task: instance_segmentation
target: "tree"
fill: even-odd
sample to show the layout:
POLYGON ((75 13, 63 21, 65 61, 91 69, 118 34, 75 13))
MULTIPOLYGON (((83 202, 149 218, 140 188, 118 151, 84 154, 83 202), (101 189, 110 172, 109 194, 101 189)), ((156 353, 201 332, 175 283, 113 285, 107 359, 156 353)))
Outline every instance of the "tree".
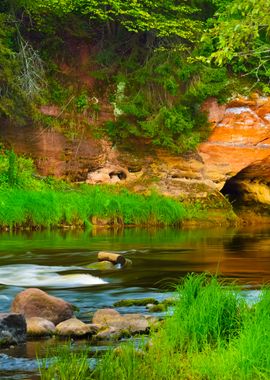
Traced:
POLYGON ((205 42, 211 40, 214 50, 209 58, 219 65, 230 64, 236 72, 244 72, 250 74, 255 75, 259 82, 262 77, 269 78, 270 74, 270 41, 269 37, 270 29, 270 0, 234 0, 229 2, 221 12, 217 12, 216 17, 217 17, 209 31, 203 38, 205 42))
POLYGON ((187 41, 194 42, 197 38, 202 26, 201 22, 192 17, 197 9, 189 5, 187 1, 167 0, 158 0, 154 1, 150 0, 132 0, 128 1, 124 0, 17 0, 17 3, 33 14, 45 15, 52 12, 58 15, 63 15, 72 13, 86 15, 93 20, 98 20, 105 23, 113 21, 122 24, 129 32, 153 32, 159 37, 166 37, 175 36, 187 41))
POLYGON ((7 15, 0 12, 0 117, 15 119, 21 117, 24 112, 27 112, 28 107, 26 97, 20 87, 18 79, 20 74, 20 64, 15 50, 13 41, 15 34, 15 29, 11 18, 7 15))

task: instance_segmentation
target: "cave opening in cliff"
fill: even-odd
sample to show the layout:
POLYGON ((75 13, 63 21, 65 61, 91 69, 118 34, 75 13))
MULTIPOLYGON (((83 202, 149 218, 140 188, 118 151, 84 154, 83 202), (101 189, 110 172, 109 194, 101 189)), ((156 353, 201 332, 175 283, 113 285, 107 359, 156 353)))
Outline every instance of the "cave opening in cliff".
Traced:
POLYGON ((224 185, 220 192, 227 198, 232 205, 234 205, 240 203, 243 197, 243 190, 237 180, 237 175, 227 180, 224 185))

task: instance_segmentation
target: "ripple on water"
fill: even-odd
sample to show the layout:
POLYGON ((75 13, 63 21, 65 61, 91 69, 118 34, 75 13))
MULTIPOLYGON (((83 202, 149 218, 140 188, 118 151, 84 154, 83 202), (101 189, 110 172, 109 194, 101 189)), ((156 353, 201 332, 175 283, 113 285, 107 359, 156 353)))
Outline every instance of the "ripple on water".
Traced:
POLYGON ((20 370, 23 368, 27 371, 35 371, 38 369, 38 365, 37 360, 33 359, 19 358, 13 357, 6 354, 0 354, 0 368, 2 372, 7 371, 13 371, 20 370))

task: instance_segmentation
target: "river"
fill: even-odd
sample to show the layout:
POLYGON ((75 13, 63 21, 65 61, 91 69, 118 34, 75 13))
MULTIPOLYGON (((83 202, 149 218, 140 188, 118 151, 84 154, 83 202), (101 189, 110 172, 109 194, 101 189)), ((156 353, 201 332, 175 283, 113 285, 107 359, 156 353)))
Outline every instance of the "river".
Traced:
MULTIPOLYGON (((228 281, 235 281, 242 285, 246 295, 251 301, 256 299, 259 286, 270 281, 270 226, 260 226, 235 229, 212 228, 208 229, 127 229, 115 231, 106 230, 94 231, 49 231, 6 233, 0 234, 0 312, 8 311, 13 299, 17 293, 29 287, 38 287, 55 296, 63 298, 78 307, 78 317, 89 323, 93 312, 99 308, 112 306, 117 300, 129 298, 142 298, 152 296, 158 299, 166 298, 173 292, 174 286, 186 273, 205 271, 218 274, 228 281), (102 250, 107 250, 123 254, 133 262, 131 267, 111 271, 88 270, 85 266, 97 261, 97 253, 102 250)), ((51 339, 40 342, 34 341, 12 348, 0 350, 0 376, 1 380, 14 379, 38 379, 37 372, 36 351, 41 356, 45 355, 49 346, 56 343, 51 339)), ((134 307, 130 309, 120 308, 120 312, 147 312, 144 308, 134 307)))

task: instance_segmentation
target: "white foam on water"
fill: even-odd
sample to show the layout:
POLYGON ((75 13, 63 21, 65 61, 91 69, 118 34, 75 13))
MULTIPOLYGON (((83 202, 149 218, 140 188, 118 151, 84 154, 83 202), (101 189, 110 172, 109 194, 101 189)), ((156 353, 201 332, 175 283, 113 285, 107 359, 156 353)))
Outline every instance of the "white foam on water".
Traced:
POLYGON ((86 286, 106 284, 107 282, 98 277, 87 274, 59 274, 59 272, 64 272, 70 270, 81 270, 84 268, 76 267, 48 266, 25 264, 19 265, 8 265, 0 267, 0 284, 4 285, 24 287, 42 287, 59 288, 66 287, 64 288, 82 287, 86 286))
POLYGON ((9 301, 10 299, 11 298, 5 295, 0 295, 0 300, 2 300, 9 301))

